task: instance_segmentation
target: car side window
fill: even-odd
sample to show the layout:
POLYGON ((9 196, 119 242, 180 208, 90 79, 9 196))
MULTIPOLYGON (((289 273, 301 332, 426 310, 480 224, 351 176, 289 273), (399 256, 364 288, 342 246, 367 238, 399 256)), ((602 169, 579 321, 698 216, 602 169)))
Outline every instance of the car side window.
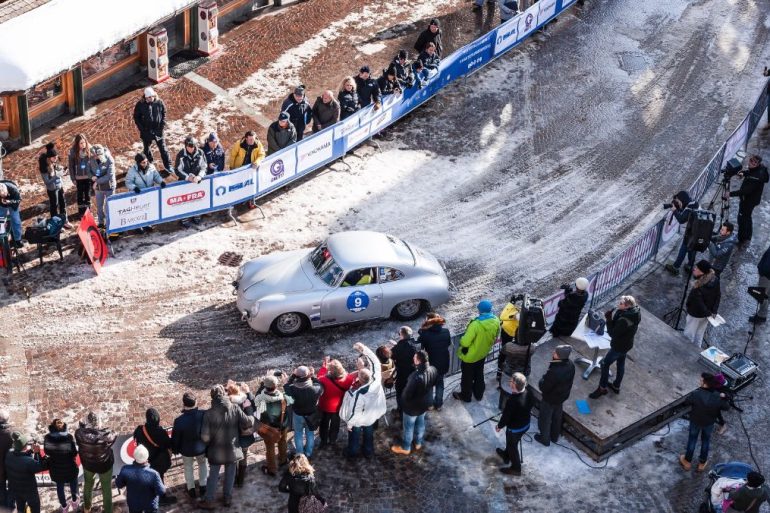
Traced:
POLYGON ((358 286, 367 285, 377 283, 376 277, 375 268, 361 268, 348 273, 340 285, 341 287, 358 286))
POLYGON ((387 267, 379 267, 379 283, 386 283, 400 280, 404 278, 404 273, 398 269, 387 267))

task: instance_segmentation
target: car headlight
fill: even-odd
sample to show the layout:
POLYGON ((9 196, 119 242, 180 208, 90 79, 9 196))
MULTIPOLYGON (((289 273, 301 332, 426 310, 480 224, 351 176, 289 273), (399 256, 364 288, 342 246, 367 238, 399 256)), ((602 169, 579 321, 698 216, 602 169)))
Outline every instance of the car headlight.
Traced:
POLYGON ((258 313, 259 309, 259 302, 256 302, 251 306, 249 314, 250 312, 251 317, 255 317, 258 313))
POLYGON ((236 277, 236 281, 240 281, 244 274, 244 267, 242 266, 238 269, 236 277))

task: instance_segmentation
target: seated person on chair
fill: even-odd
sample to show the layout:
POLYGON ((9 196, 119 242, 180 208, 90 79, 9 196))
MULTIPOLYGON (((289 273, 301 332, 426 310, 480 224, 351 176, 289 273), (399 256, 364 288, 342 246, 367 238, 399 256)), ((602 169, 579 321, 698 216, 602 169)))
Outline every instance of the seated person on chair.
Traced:
POLYGON ((355 286, 365 285, 373 283, 371 269, 359 269, 349 272, 346 277, 343 281, 341 285, 342 287, 355 286))
POLYGON ((11 231, 13 238, 13 245, 17 248, 23 247, 22 238, 22 225, 19 210, 21 200, 21 196, 18 187, 14 182, 8 180, 0 181, 0 217, 10 217, 11 231))

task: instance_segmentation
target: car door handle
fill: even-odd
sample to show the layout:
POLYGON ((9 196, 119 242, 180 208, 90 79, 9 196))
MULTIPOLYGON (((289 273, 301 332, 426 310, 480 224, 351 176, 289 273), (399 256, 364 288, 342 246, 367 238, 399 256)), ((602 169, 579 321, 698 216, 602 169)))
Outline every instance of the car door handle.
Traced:
POLYGON ((372 296, 372 299, 375 300, 381 299, 382 296, 378 295, 376 296, 372 296))

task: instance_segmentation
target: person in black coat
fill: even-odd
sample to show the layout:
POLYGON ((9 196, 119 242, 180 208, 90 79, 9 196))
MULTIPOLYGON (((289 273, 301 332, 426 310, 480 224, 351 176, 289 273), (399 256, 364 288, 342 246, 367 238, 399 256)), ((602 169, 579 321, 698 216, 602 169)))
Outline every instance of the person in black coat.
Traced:
POLYGON ((295 451, 299 454, 305 454, 309 459, 313 455, 315 437, 314 433, 320 423, 320 412, 318 408, 318 402, 324 390, 323 384, 315 376, 314 369, 304 366, 298 366, 284 387, 285 395, 292 398, 293 402, 292 421, 294 432, 295 451), (303 437, 303 433, 306 438, 306 443, 303 437))
POLYGON ((414 46, 414 48, 418 54, 424 51, 428 43, 433 42, 436 46, 436 52, 439 58, 443 53, 443 49, 441 39, 440 20, 433 18, 430 22, 429 27, 424 30, 419 36, 414 46))
MULTIPOLYGON (((160 416, 158 412, 155 408, 150 408, 146 410, 146 420, 145 424, 138 426, 133 433, 133 437, 136 443, 145 446, 149 452, 149 459, 150 467, 158 472, 162 480, 164 480, 164 476, 171 466, 171 440, 166 430, 160 424, 160 416)), ((168 504, 175 503, 176 499, 172 496, 165 495, 160 498, 161 504, 168 504)))
POLYGON ((191 392, 185 392, 183 396, 183 413, 174 420, 171 441, 172 451, 176 454, 181 454, 183 459, 185 483, 189 495, 195 499, 196 493, 194 474, 194 463, 197 462, 198 466, 200 490, 197 496, 204 497, 206 492, 206 484, 208 476, 208 469, 206 459, 206 446, 200 438, 200 434, 203 421, 204 412, 198 409, 195 395, 191 392))
POLYGON ((605 317, 607 325, 607 332, 611 338, 611 344, 610 349, 601 362, 601 374, 598 388, 588 396, 592 399, 596 399, 608 393, 608 387, 615 393, 619 394, 625 368, 625 360, 628 352, 633 348, 634 338, 641 321, 641 310, 634 297, 629 295, 620 298, 616 309, 605 312, 605 317), (609 384, 609 367, 617 361, 616 376, 613 383, 609 384))
POLYGON ((395 68, 392 66, 383 72, 383 75, 376 80, 382 96, 383 97, 393 94, 401 94, 401 87, 396 78, 396 73, 395 68))
POLYGON ((542 398, 540 402, 538 422, 539 433, 534 436, 535 440, 545 446, 549 446, 551 442, 557 443, 560 435, 562 422, 562 411, 563 403, 569 398, 575 375, 575 365, 569 358, 572 348, 568 345, 560 345, 555 348, 548 369, 538 383, 542 398))
POLYGON ((0 410, 0 511, 3 507, 12 508, 12 503, 11 498, 8 494, 7 489, 7 482, 5 470, 5 459, 8 452, 12 447, 13 443, 12 434, 12 429, 9 423, 10 416, 7 410, 0 410))
POLYGON ((418 348, 417 343, 412 336, 412 329, 407 326, 402 326, 399 330, 399 339, 395 346, 391 350, 392 359, 395 365, 396 374, 395 387, 398 417, 400 418, 402 413, 402 394, 408 380, 409 376, 413 370, 413 357, 418 348))
POLYGON ((553 324, 550 329, 553 336, 570 336, 576 328, 580 320, 582 311, 588 299, 588 290, 589 283, 586 278, 581 277, 575 280, 574 287, 567 285, 562 286, 565 292, 565 296, 558 303, 558 310, 553 324))
POLYGON ((519 450, 519 442, 530 426, 531 409, 534 403, 531 393, 527 388, 527 379, 522 373, 515 373, 510 380, 510 385, 513 392, 511 396, 507 401, 499 421, 495 429, 498 433, 505 428, 506 446, 504 450, 497 447, 496 451, 506 464, 510 463, 510 467, 504 467, 499 470, 505 474, 521 476, 521 456, 519 450))
POLYGON ((9 494, 15 501, 17 512, 26 512, 26 507, 29 506, 31 513, 40 513, 40 499, 35 474, 48 468, 49 460, 40 456, 40 445, 30 443, 29 437, 17 432, 12 433, 13 449, 6 454, 5 463, 5 468, 9 494))
POLYGON ((701 439, 701 447, 697 471, 702 472, 706 467, 708 459, 710 440, 715 424, 720 413, 729 409, 729 403, 726 395, 715 390, 718 386, 714 375, 707 373, 702 373, 701 378, 700 388, 690 394, 685 403, 691 407, 689 433, 687 445, 685 454, 679 455, 679 461, 683 468, 688 471, 691 469, 691 463, 699 435, 701 439))
POLYGON ((356 88, 356 83, 354 77, 346 77, 341 83, 337 98, 340 105, 340 120, 343 120, 355 113, 360 109, 360 104, 356 88))
POLYGON ((410 455, 413 439, 416 451, 422 449, 425 430, 425 415, 433 401, 433 390, 438 374, 436 368, 430 365, 428 353, 423 350, 418 350, 413 357, 413 364, 415 369, 410 375, 402 394, 403 424, 402 443, 391 446, 391 451, 397 454, 410 455))
MULTIPOLYGON (((759 277, 757 286, 765 289, 765 294, 770 294, 770 247, 768 247, 758 262, 757 267, 759 277)), ((769 300, 766 299, 760 303, 759 309, 757 314, 750 317, 748 321, 756 323, 764 323, 767 319, 769 300)))
POLYGON ((135 106, 133 113, 133 119, 139 131, 143 146, 143 152, 151 163, 153 159, 151 148, 151 144, 155 142, 158 148, 164 167, 166 171, 172 171, 169 155, 164 141, 165 117, 166 114, 164 102, 158 98, 155 92, 151 87, 147 87, 144 91, 143 98, 139 100, 135 106))
POLYGON ((748 169, 737 174, 743 179, 739 190, 730 192, 730 197, 740 197, 739 209, 737 217, 738 229, 738 241, 741 243, 751 240, 753 233, 753 225, 752 214, 754 209, 761 201, 764 185, 770 180, 770 176, 766 166, 762 165, 762 158, 758 155, 753 155, 749 158, 748 169))
POLYGON ((362 66, 359 71, 359 75, 355 79, 356 88, 358 95, 360 106, 362 108, 374 103, 374 110, 379 109, 381 96, 379 87, 376 81, 370 75, 370 70, 369 66, 362 66))
POLYGON ((691 238, 691 225, 690 221, 693 213, 700 208, 698 201, 690 197, 687 191, 682 190, 675 194, 672 200, 670 209, 672 213, 672 217, 681 225, 685 225, 685 232, 675 261, 671 264, 666 264, 665 269, 674 276, 679 275, 679 269, 686 257, 688 262, 686 270, 689 274, 689 270, 694 265, 696 253, 695 251, 688 250, 688 244, 691 238))
POLYGON ((289 94, 282 104, 281 111, 289 114, 289 119, 296 130, 296 141, 302 140, 307 126, 312 119, 312 107, 306 98, 304 85, 299 85, 294 89, 293 93, 289 94))
POLYGON ((44 436, 44 450, 49 463, 49 472, 51 479, 56 485, 57 494, 62 510, 70 508, 75 511, 79 508, 78 491, 78 478, 79 470, 76 462, 77 450, 74 437, 67 432, 67 425, 60 419, 54 419, 48 428, 50 432, 44 436), (65 485, 69 485, 71 502, 67 502, 65 491, 65 485))
POLYGON ((452 345, 450 332, 445 326, 445 320, 435 312, 431 312, 426 315, 426 320, 418 331, 418 336, 417 343, 427 352, 432 366, 436 368, 437 374, 435 385, 435 392, 432 405, 436 410, 440 410, 443 404, 444 386, 444 377, 449 370, 450 360, 450 349, 452 345))
POLYGON ((704 335, 709 323, 708 318, 717 314, 721 298, 720 280, 707 260, 700 260, 696 265, 692 273, 695 282, 688 295, 685 306, 686 314, 686 320, 684 335, 699 348, 702 346, 704 335))
POLYGON ((408 61, 408 52, 402 48, 391 64, 391 67, 396 71, 396 79, 398 82, 402 91, 412 87, 414 84, 414 78, 412 74, 412 69, 408 61))
POLYGON ((306 496, 314 496, 319 501, 325 505, 325 501, 318 494, 316 481, 313 468, 308 459, 304 454, 298 453, 289 461, 289 465, 278 486, 279 491, 289 494, 288 505, 288 513, 299 513, 300 500, 306 496))

